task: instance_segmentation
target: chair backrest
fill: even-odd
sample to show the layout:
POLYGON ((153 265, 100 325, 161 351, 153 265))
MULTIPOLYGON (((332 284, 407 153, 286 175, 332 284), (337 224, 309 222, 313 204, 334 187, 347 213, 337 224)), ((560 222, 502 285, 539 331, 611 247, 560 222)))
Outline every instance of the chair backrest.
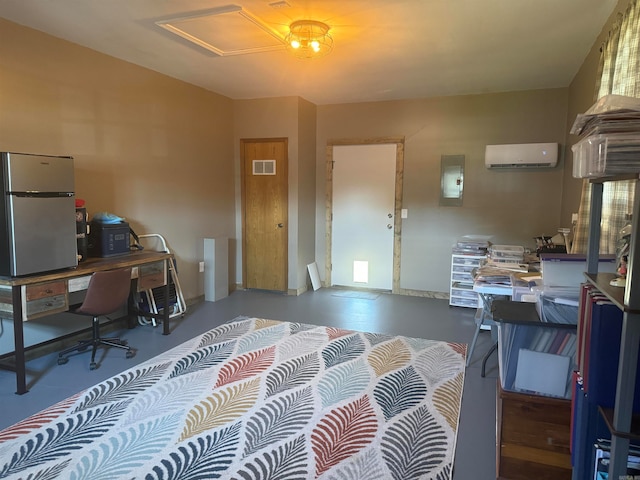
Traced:
POLYGON ((96 316, 107 315, 116 311, 124 305, 127 301, 131 287, 131 268, 125 268, 121 269, 95 272, 92 276, 89 283, 85 298, 82 304, 74 313, 96 316))

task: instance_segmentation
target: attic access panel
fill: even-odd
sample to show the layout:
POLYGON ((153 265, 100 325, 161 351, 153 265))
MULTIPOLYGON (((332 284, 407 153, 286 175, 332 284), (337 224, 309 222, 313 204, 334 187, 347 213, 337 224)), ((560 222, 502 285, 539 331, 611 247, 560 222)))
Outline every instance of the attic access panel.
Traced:
POLYGON ((226 6, 154 22, 159 26, 199 46, 220 56, 228 56, 262 52, 284 48, 285 42, 280 33, 273 29, 260 19, 242 7, 234 5, 226 6))

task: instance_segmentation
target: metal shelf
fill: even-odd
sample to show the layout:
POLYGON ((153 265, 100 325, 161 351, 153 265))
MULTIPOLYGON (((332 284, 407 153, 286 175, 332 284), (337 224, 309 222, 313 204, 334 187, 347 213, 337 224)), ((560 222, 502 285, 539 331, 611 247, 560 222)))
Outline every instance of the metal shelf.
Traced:
POLYGON ((626 307, 624 304, 624 288, 611 286, 610 281, 617 276, 612 273, 599 273, 595 274, 587 273, 585 275, 588 282, 595 286, 605 296, 619 308, 626 311, 626 307))
POLYGON ((586 278, 623 311, 623 320, 615 402, 614 409, 599 409, 612 434, 611 453, 611 461, 608 474, 610 479, 626 478, 630 438, 635 438, 633 416, 633 406, 638 355, 640 340, 640 274, 633 272, 640 272, 640 228, 640 182, 636 181, 634 197, 632 233, 628 259, 628 275, 626 287, 611 287, 609 282, 613 276, 597 272, 598 266, 602 204, 603 182, 625 179, 638 179, 638 174, 631 176, 596 179, 592 180, 592 189, 586 278))
POLYGON ((615 430, 613 426, 614 409, 606 408, 599 406, 598 409, 612 435, 614 435, 636 441, 640 440, 640 415, 633 415, 632 420, 631 427, 629 432, 623 432, 615 430))

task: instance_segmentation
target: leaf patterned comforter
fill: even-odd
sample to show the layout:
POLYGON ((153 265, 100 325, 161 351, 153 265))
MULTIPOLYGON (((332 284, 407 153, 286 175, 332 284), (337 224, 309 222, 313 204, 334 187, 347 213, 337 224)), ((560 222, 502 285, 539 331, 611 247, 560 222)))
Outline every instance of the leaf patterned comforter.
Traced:
POLYGON ((466 345, 255 318, 240 318, 209 331, 0 432, 0 478, 44 480, 49 479, 238 479, 243 480, 346 479, 384 480, 449 479, 451 475, 463 385, 466 345))

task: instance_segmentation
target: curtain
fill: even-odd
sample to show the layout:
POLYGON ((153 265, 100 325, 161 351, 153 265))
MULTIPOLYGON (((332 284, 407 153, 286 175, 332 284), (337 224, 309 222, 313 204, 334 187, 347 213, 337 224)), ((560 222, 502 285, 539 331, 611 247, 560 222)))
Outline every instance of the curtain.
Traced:
MULTIPOLYGON (((596 100, 608 94, 615 94, 640 98, 640 9, 637 5, 637 0, 633 0, 626 11, 618 20, 611 30, 607 39, 602 45, 596 85, 596 100)), ((627 214, 632 213, 635 180, 604 183, 601 228, 600 253, 615 253, 618 233, 627 221, 627 214)), ((591 185, 588 180, 584 180, 577 221, 574 230, 574 237, 571 249, 572 253, 586 253, 588 232, 589 209, 591 193, 591 185)))

